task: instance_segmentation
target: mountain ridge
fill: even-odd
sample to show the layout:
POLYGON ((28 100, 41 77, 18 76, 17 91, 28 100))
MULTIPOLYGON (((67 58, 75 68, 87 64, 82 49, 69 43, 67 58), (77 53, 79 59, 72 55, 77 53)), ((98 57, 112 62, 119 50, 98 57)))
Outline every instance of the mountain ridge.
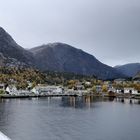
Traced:
POLYGON ((124 74, 128 76, 129 77, 134 77, 140 70, 140 63, 129 63, 127 64, 113 67, 115 68, 115 69, 124 74))
POLYGON ((13 38, 1 27, 0 28, 0 56, 1 60, 0 63, 1 65, 12 66, 20 66, 18 65, 25 66, 29 66, 37 68, 42 71, 49 70, 61 72, 70 72, 78 74, 89 75, 94 75, 100 79, 110 79, 123 77, 124 75, 117 71, 113 68, 100 62, 99 60, 92 55, 74 47, 64 43, 55 42, 57 43, 51 43, 41 46, 33 48, 29 50, 23 48, 15 42, 13 38))
POLYGON ((6 61, 6 60, 10 62, 11 61, 13 63, 21 63, 21 65, 31 65, 33 58, 31 53, 23 48, 15 42, 15 41, 1 26, 0 29, 0 52, 2 56, 3 54, 3 57, 8 58, 4 61, 6 61))
POLYGON ((140 80, 140 71, 136 72, 138 73, 133 77, 133 80, 140 80))
POLYGON ((111 67, 102 63, 92 55, 87 53, 80 49, 78 49, 65 43, 61 43, 57 42, 55 43, 51 43, 37 47, 31 49, 30 51, 35 55, 36 61, 38 65, 41 69, 47 70, 49 70, 45 68, 48 68, 52 70, 55 70, 68 72, 72 72, 87 75, 91 75, 93 74, 100 78, 106 79, 108 77, 109 79, 114 78, 119 76, 116 75, 121 75, 111 67), (45 59, 47 60, 49 61, 45 61, 45 59), (48 63, 49 62, 51 63, 48 63))

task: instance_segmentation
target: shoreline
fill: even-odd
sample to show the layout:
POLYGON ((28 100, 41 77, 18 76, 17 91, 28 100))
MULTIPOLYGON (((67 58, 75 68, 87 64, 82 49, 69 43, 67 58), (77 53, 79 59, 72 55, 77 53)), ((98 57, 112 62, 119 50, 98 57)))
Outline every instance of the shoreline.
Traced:
POLYGON ((35 98, 50 97, 66 97, 64 96, 68 97, 72 96, 73 97, 79 97, 90 96, 95 97, 110 98, 125 99, 140 99, 140 96, 117 96, 119 95, 114 96, 104 95, 105 96, 101 95, 94 95, 96 94, 92 95, 85 95, 79 96, 75 94, 76 95, 70 95, 62 94, 64 95, 58 94, 60 95, 53 94, 55 95, 0 95, 0 99, 13 99, 20 98, 18 99, 22 98, 20 99, 25 98, 35 98))
POLYGON ((70 96, 74 96, 75 97, 79 95, 0 95, 0 99, 8 99, 21 98, 35 98, 48 97, 57 97, 70 96))

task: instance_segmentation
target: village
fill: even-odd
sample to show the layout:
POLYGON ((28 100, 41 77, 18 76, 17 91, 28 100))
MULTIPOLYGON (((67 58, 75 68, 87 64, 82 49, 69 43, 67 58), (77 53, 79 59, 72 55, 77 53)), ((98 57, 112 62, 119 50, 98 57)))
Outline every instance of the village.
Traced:
POLYGON ((103 96, 113 97, 118 96, 123 96, 127 97, 134 96, 140 96, 140 79, 133 80, 129 81, 124 79, 116 79, 112 81, 108 81, 96 80, 95 79, 90 81, 69 80, 67 84, 68 85, 58 84, 59 85, 53 84, 55 85, 42 84, 32 85, 34 84, 29 81, 27 81, 28 84, 26 88, 24 89, 17 89, 17 88, 14 84, 8 85, 4 83, 1 83, 0 86, 0 97, 26 97, 30 96, 34 97, 43 96, 84 96, 86 95, 103 96))

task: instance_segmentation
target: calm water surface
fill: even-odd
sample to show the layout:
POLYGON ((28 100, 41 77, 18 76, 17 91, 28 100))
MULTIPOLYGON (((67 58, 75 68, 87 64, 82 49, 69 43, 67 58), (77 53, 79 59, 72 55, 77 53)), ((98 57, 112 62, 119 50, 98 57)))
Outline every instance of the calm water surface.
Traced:
POLYGON ((76 97, 78 98, 72 97, 60 97, 54 98, 55 97, 51 98, 27 99, 14 99, 0 100, 0 130, 8 136, 13 140, 140 140, 140 105, 135 100, 135 103, 131 104, 127 100, 123 103, 119 101, 114 100, 114 101, 105 100, 101 99, 95 99, 92 97, 76 97))

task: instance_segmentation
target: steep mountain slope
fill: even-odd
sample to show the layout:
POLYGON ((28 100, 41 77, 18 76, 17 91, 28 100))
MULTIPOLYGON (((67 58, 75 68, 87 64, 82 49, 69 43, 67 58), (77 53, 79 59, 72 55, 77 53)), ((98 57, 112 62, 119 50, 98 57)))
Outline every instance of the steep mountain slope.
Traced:
POLYGON ((33 53, 36 60, 36 66, 40 69, 45 71, 46 70, 50 70, 64 72, 70 72, 87 75, 94 75, 101 79, 109 79, 121 77, 123 76, 113 68, 106 65, 97 60, 95 57, 81 50, 75 48, 69 45, 61 43, 51 43, 46 45, 45 45, 34 48, 30 50, 33 53))
POLYGON ((116 66, 115 69, 124 74, 130 77, 132 77, 137 74, 138 71, 140 71, 140 63, 132 63, 128 64, 119 66, 116 66))
POLYGON ((26 50, 24 49, 16 43, 13 39, 4 29, 0 27, 0 56, 1 60, 0 64, 2 65, 5 64, 12 65, 10 64, 15 65, 31 65, 33 58, 32 54, 26 50))
POLYGON ((30 50, 26 50, 17 44, 14 40, 4 29, 0 27, 0 66, 28 66, 32 67, 33 66, 41 70, 45 71, 47 70, 51 71, 66 72, 70 72, 78 74, 89 75, 94 75, 101 79, 108 79, 119 78, 123 76, 123 75, 118 72, 113 68, 103 64, 99 61, 93 56, 81 50, 75 48, 69 45, 61 43, 54 43, 34 48, 30 50))

